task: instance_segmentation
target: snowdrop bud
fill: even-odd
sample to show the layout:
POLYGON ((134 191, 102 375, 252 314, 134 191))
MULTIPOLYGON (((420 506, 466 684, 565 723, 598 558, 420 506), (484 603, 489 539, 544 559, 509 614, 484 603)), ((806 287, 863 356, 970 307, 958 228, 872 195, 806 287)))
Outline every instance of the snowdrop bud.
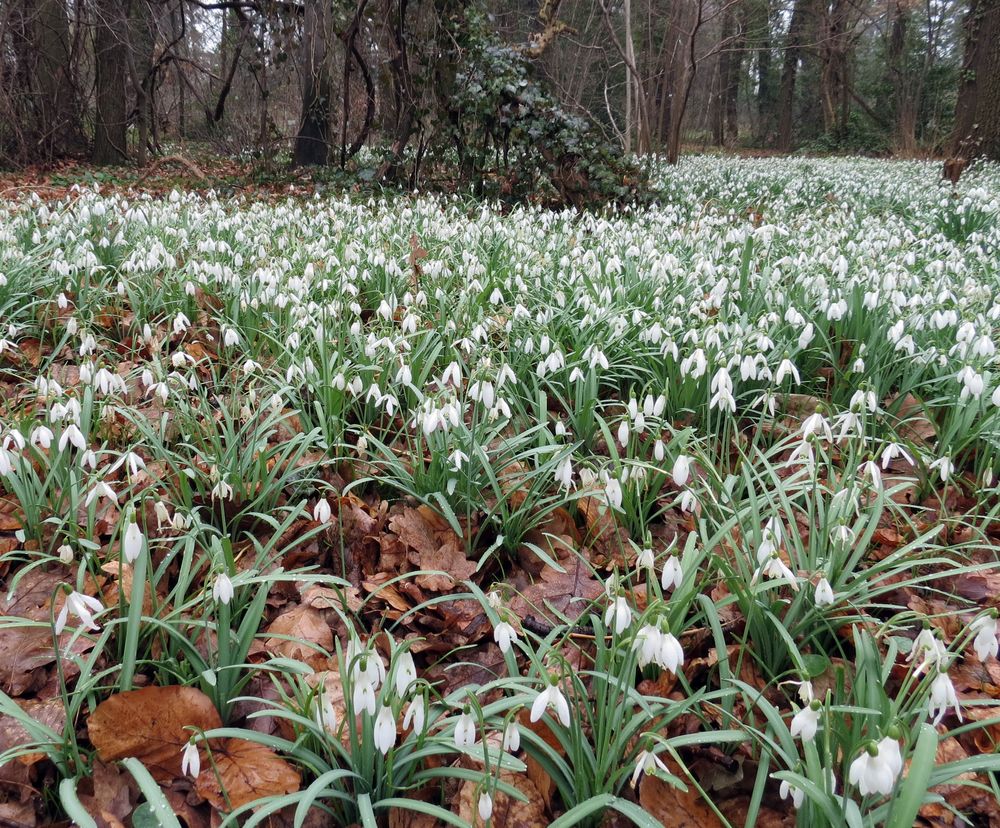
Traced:
POLYGON ((318 501, 313 510, 313 517, 315 521, 324 524, 330 522, 332 515, 332 510, 329 501, 325 498, 323 498, 318 501))
POLYGON ((817 584, 815 590, 814 600, 817 607, 824 607, 833 605, 835 598, 831 585, 826 577, 822 577, 817 584))
POLYGON ((188 741, 183 750, 182 756, 181 769, 182 774, 189 776, 195 780, 200 774, 201 761, 199 752, 194 739, 188 741))
POLYGON ((228 605, 234 595, 234 588, 230 578, 227 574, 223 572, 216 577, 213 587, 213 597, 217 602, 228 605))
POLYGON ((681 453, 676 459, 673 465, 671 475, 676 486, 683 487, 687 482, 690 476, 691 458, 681 453))
POLYGON ((133 563, 141 554, 143 543, 143 536, 133 518, 128 524, 125 531, 123 539, 123 553, 126 560, 129 564, 133 563))
POLYGON ((479 796, 478 805, 478 813, 481 819, 485 822, 491 818, 493 811, 493 801, 490 795, 487 791, 483 791, 479 796))

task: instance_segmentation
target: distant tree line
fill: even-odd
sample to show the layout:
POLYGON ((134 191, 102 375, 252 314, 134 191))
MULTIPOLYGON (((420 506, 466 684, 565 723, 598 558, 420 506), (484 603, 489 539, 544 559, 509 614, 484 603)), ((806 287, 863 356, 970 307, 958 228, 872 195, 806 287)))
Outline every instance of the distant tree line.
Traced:
POLYGON ((513 192, 537 186, 536 169, 569 202, 594 188, 627 185, 629 153, 656 152, 675 162, 683 145, 741 147, 764 151, 806 150, 1000 157, 1000 0, 0 0, 0 165, 10 167, 84 156, 99 164, 144 163, 185 140, 209 141, 221 152, 274 159, 286 154, 295 164, 347 164, 366 147, 366 174, 418 184, 430 160, 448 157, 475 185, 513 192))

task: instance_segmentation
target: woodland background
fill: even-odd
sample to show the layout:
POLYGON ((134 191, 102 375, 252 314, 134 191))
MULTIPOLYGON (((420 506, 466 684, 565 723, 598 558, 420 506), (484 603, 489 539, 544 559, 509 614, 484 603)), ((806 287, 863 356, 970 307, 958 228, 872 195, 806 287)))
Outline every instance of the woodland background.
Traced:
POLYGON ((657 153, 675 162, 683 145, 826 153, 1000 155, 1000 0, 541 0, 227 0, 1 0, 0 5, 0 167, 15 168, 73 157, 100 164, 147 163, 153 155, 174 153, 179 142, 208 142, 212 152, 261 162, 353 166, 365 178, 418 186, 436 161, 445 161, 476 189, 512 193, 531 190, 540 167, 567 201, 580 202, 592 191, 629 184, 619 169, 602 181, 607 164, 635 153, 657 153))

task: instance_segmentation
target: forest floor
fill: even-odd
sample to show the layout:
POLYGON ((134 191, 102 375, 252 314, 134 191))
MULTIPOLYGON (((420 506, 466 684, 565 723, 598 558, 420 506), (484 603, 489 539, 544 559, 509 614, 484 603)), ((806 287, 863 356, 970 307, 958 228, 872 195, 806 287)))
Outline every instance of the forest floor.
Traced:
POLYGON ((946 185, 933 161, 698 157, 652 171, 657 199, 643 208, 584 215, 430 195, 387 199, 283 174, 265 182, 233 162, 165 161, 149 175, 69 166, 0 179, 0 822, 4 825, 381 825, 906 826, 999 825, 1000 389, 1000 168, 983 166, 946 185))

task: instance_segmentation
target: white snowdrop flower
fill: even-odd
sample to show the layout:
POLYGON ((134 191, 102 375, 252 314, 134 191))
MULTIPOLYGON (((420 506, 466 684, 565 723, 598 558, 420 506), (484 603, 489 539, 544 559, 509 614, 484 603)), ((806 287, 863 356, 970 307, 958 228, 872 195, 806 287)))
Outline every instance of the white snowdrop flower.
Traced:
POLYGON ((512 753, 516 753, 519 749, 521 740, 519 727, 516 719, 511 719, 506 725, 503 733, 502 750, 512 753))
POLYGON ((395 675, 395 686, 397 695, 402 699, 409 693, 410 689, 416 685, 418 678, 415 663, 412 655, 408 650, 404 650, 397 655, 397 661, 395 675))
POLYGON ((186 744, 182 752, 181 773, 193 779, 197 779, 200 774, 201 763, 199 749, 193 737, 186 744))
POLYGON ((682 512, 689 513, 693 512, 698 508, 699 504, 696 496, 690 489, 686 489, 681 493, 680 502, 680 507, 682 512))
POLYGON ((468 747, 474 745, 476 740, 476 728, 475 721, 471 715, 467 712, 463 712, 459 717, 455 727, 454 738, 456 747, 461 748, 468 747))
POLYGON ((819 727, 822 705, 817 699, 798 711, 793 718, 790 727, 790 733, 793 738, 800 738, 804 742, 810 742, 814 739, 819 727))
POLYGON ((57 553, 59 559, 63 564, 68 566, 73 562, 74 554, 72 547, 67 544, 63 544, 58 548, 57 553))
POLYGON ((800 385, 801 381, 799 373, 795 365, 786 357, 779 365, 774 378, 775 385, 781 385, 787 375, 793 378, 795 385, 800 385))
POLYGON ((797 343, 800 350, 805 350, 813 340, 815 336, 814 325, 810 322, 806 326, 801 333, 797 343))
POLYGON ((801 807, 804 801, 804 791, 792 785, 786 780, 782 780, 779 787, 779 795, 782 800, 786 799, 791 796, 793 806, 797 809, 801 807))
POLYGON ((642 776, 653 773, 658 769, 664 773, 669 773, 668 768, 658 756, 650 751, 644 749, 638 754, 636 765, 631 778, 630 783, 631 787, 635 788, 642 776))
POLYGON ((683 487, 688 481, 690 477, 691 458, 683 454, 679 454, 675 460, 672 469, 671 474, 673 481, 678 488, 683 487))
POLYGON ((886 444, 882 452, 882 456, 881 465, 883 470, 887 469, 890 463, 899 456, 905 459, 909 465, 914 466, 914 460, 904 447, 896 443, 891 442, 886 444))
POLYGON ((88 493, 84 502, 85 507, 89 507, 95 500, 102 499, 107 499, 117 504, 117 495, 111 487, 103 481, 98 481, 88 493))
POLYGON ((942 482, 947 483, 954 469, 954 465, 949 457, 945 456, 938 459, 930 464, 929 469, 938 471, 940 477, 942 482))
POLYGON ((651 548, 646 547, 639 551, 636 558, 636 566, 638 570, 652 570, 655 566, 655 559, 653 551, 651 548))
POLYGON ((175 317, 172 324, 172 327, 174 335, 181 335, 190 327, 191 323, 187 316, 183 312, 179 312, 175 317))
POLYGON ((618 442, 623 448, 627 447, 629 439, 629 425, 628 421, 623 419, 620 424, 617 433, 617 438, 618 442))
POLYGON ((684 663, 684 656, 683 649, 678 639, 671 632, 663 632, 659 640, 660 648, 657 663, 663 668, 675 674, 684 663))
POLYGON ((996 618, 988 614, 979 617, 972 624, 970 629, 975 635, 973 646, 979 660, 984 663, 991 657, 996 658, 1000 649, 1000 642, 998 642, 997 633, 998 627, 996 618))
POLYGON ((665 455, 665 444, 661 439, 657 439, 654 444, 653 455, 656 462, 663 462, 665 455))
POLYGON ((87 447, 86 439, 80 429, 76 424, 71 422, 64 429, 60 437, 58 445, 59 451, 62 452, 66 450, 67 445, 71 445, 79 451, 84 451, 87 447))
POLYGON ((532 704, 529 718, 532 723, 539 721, 548 707, 552 707, 562 725, 568 727, 570 723, 570 712, 568 703, 558 685, 550 680, 544 689, 538 693, 532 704))
POLYGON ((396 723, 390 706, 382 705, 373 727, 373 738, 375 746, 384 756, 394 746, 396 738, 396 723))
POLYGON ((662 633, 657 627, 647 624, 640 628, 635 635, 632 647, 637 653, 637 664, 641 670, 650 664, 659 663, 662 639, 662 633))
POLYGON ((891 794, 902 767, 902 762, 898 742, 887 737, 878 743, 869 745, 851 764, 848 777, 850 783, 857 786, 860 793, 864 796, 875 794, 887 796, 891 794))
POLYGON ((56 619, 54 630, 56 635, 60 635, 66 626, 70 612, 79 618, 84 627, 91 631, 95 631, 99 628, 94 619, 94 614, 99 612, 105 608, 97 598, 73 590, 67 597, 56 619))
POLYGON ((403 729, 409 729, 412 723, 413 731, 417 733, 422 733, 424 729, 426 720, 426 704, 423 695, 417 695, 409 702, 403 722, 403 729))
POLYGON ((46 450, 50 447, 54 438, 53 432, 47 426, 41 425, 35 427, 30 434, 29 442, 34 445, 46 450))
POLYGON ((942 670, 946 665, 947 655, 947 649, 944 644, 929 627, 924 627, 918 634, 907 658, 907 663, 917 663, 915 670, 916 675, 933 670, 942 670))
POLYGON ((676 556, 670 555, 665 562, 663 567, 661 579, 661 586, 664 591, 680 588, 683 580, 683 571, 681 563, 676 556))
POLYGON ((324 524, 329 523, 332 518, 332 509, 327 498, 321 498, 316 504, 313 509, 313 518, 316 522, 324 524))
POLYGON ((835 601, 835 596, 831 586, 827 578, 823 576, 817 583, 814 595, 814 602, 817 607, 821 607, 832 606, 835 601))
POLYGON ((144 539, 143 535, 133 518, 127 525, 123 539, 123 553, 126 560, 129 564, 133 563, 139 556, 142 550, 144 539))
POLYGON ((574 485, 573 480, 573 473, 571 457, 567 455, 557 466, 555 472, 555 479, 561 488, 568 490, 572 489, 574 485))
POLYGON ((621 484, 618 478, 610 477, 605 481, 604 492, 605 501, 610 508, 617 510, 621 510, 623 495, 621 484))
POLYGON ((493 801, 488 791, 483 790, 480 794, 478 800, 478 813, 480 818, 483 822, 487 822, 491 817, 493 813, 493 801))
POLYGON ((514 627, 506 621, 501 621, 494 627, 494 639, 501 651, 505 653, 509 651, 513 643, 517 641, 517 633, 514 627))
POLYGON ((954 685, 946 670, 940 669, 931 682, 929 701, 929 714, 933 719, 933 725, 938 726, 948 711, 949 707, 953 709, 958 720, 962 721, 961 709, 954 685))
POLYGON ((228 605, 234 596, 234 587, 227 573, 221 571, 217 576, 214 582, 212 592, 214 601, 225 605, 228 605))
POLYGON ((238 332, 234 328, 228 327, 224 329, 223 338, 223 342, 226 347, 233 347, 240 344, 240 337, 238 332))
POLYGON ((631 625, 632 619, 632 611, 627 601, 624 597, 618 596, 608 607, 604 616, 604 624, 608 627, 613 628, 616 635, 620 635, 623 632, 631 625))

